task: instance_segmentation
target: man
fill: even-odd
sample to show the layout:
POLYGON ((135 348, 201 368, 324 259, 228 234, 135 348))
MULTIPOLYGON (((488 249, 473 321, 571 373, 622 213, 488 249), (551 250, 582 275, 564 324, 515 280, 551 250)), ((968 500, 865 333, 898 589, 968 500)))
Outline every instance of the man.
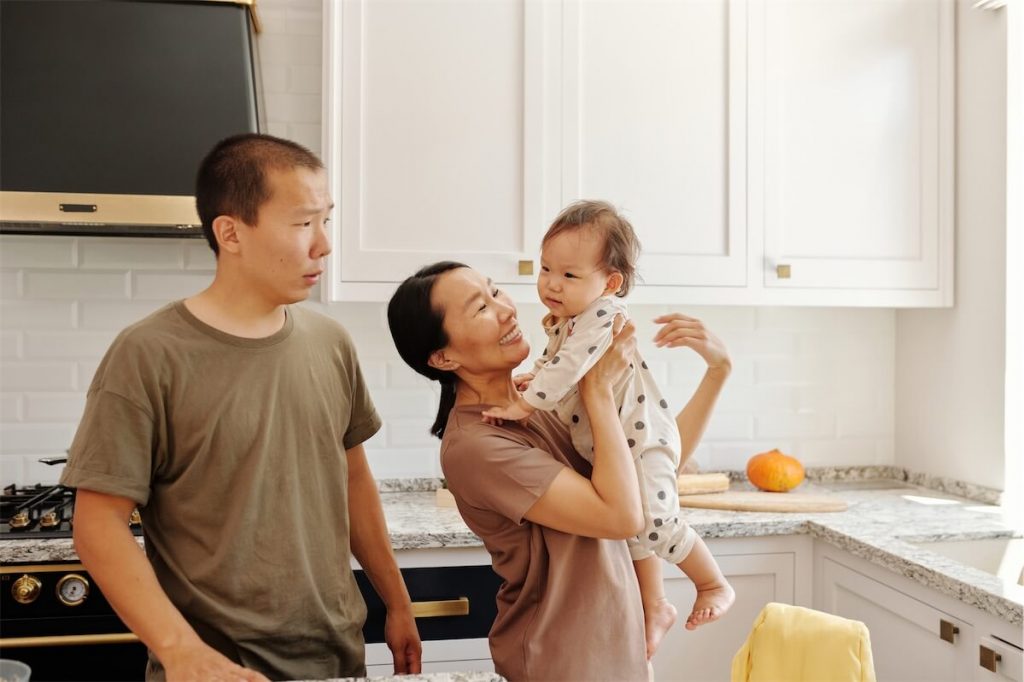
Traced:
POLYGON ((209 288, 192 297, 170 304, 123 331, 110 347, 93 380, 62 482, 78 489, 74 523, 75 549, 122 620, 150 649, 147 679, 190 680, 318 679, 365 675, 362 629, 366 610, 349 566, 351 550, 388 607, 386 636, 398 673, 419 673, 421 649, 409 597, 392 553, 378 493, 361 444, 381 427, 347 332, 333 320, 297 306, 317 282, 331 248, 326 226, 332 207, 322 163, 304 147, 272 136, 249 134, 223 140, 204 158, 197 177, 197 206, 207 240, 217 256, 216 274, 209 288), (133 538, 126 521, 137 505, 142 515, 148 563, 133 538))

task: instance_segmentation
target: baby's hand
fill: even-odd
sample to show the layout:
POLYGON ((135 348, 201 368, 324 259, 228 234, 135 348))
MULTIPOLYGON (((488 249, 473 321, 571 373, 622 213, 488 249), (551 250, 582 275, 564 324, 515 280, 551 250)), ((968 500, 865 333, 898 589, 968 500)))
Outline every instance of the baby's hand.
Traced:
POLYGON ((513 381, 516 388, 519 392, 524 392, 534 378, 534 373, 525 373, 513 376, 513 381))
POLYGON ((527 418, 534 410, 525 400, 520 399, 505 408, 492 408, 482 413, 483 421, 490 424, 501 425, 505 420, 516 421, 527 418))

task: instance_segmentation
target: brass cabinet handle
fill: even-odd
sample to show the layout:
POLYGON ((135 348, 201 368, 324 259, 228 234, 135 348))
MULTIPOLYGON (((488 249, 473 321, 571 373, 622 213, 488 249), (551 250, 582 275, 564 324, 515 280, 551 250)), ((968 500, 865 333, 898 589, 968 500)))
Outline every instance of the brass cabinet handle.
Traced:
POLYGON ((941 619, 940 620, 940 638, 950 643, 955 643, 955 636, 960 632, 958 627, 951 622, 941 619))
POLYGON ((776 274, 778 279, 789 279, 791 276, 791 266, 787 264, 780 264, 776 266, 776 274))
POLYGON ((427 618, 451 616, 464 616, 469 614, 469 599, 465 597, 458 597, 460 598, 449 600, 412 602, 412 611, 415 618, 427 618))
POLYGON ((994 673, 997 672, 998 663, 1002 660, 1000 654, 993 650, 983 645, 979 645, 979 665, 984 668, 994 673))
POLYGON ((534 264, 532 260, 518 260, 518 275, 533 275, 534 271, 534 264))
POLYGON ((26 637, 4 638, 0 639, 0 648, 14 647, 26 648, 52 646, 69 646, 99 644, 117 644, 139 642, 138 638, 134 633, 117 633, 86 635, 52 636, 26 637))

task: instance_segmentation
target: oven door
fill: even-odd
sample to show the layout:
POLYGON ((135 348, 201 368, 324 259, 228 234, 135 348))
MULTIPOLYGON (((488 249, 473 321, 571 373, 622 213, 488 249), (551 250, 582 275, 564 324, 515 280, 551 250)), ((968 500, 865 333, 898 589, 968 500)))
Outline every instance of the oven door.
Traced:
POLYGON ((22 661, 31 667, 33 682, 53 680, 140 680, 144 678, 147 659, 146 648, 123 624, 80 564, 59 563, 4 566, 0 567, 0 604, 3 616, 0 620, 0 646, 4 657, 22 661))

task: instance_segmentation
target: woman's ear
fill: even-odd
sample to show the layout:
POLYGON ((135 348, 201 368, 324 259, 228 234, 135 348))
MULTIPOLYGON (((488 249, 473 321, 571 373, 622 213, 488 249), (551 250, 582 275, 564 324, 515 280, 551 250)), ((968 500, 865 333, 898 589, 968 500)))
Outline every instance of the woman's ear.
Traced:
POLYGON ((443 350, 437 350, 432 353, 428 359, 428 365, 436 369, 447 371, 454 371, 460 367, 459 363, 451 360, 446 357, 443 350))
POLYGON ((608 276, 606 280, 606 287, 604 293, 605 295, 617 293, 622 287, 624 280, 622 273, 618 271, 613 271, 608 276))

